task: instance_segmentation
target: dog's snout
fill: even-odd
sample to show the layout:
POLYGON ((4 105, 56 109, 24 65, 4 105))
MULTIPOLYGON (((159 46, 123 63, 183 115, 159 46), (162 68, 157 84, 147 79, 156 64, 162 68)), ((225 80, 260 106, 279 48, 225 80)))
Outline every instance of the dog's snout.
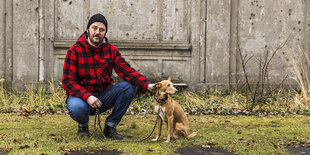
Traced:
POLYGON ((179 91, 173 86, 172 86, 174 91, 177 92, 179 91))

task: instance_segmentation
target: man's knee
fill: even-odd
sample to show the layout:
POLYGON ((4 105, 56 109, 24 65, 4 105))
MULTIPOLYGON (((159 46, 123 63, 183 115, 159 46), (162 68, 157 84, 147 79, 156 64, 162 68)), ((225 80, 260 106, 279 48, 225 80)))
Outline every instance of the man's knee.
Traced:
POLYGON ((120 87, 125 90, 129 93, 133 93, 131 94, 135 95, 137 91, 137 87, 136 87, 132 84, 126 81, 121 81, 123 82, 119 82, 119 87, 120 87))
POLYGON ((70 115, 84 115, 89 109, 87 103, 81 99, 74 97, 72 97, 68 99, 67 105, 70 115))

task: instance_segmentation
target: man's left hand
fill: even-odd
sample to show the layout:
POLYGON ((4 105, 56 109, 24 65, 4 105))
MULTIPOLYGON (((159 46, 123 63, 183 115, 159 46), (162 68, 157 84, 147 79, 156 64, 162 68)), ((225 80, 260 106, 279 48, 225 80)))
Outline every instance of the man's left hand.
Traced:
POLYGON ((152 83, 148 84, 147 89, 151 92, 155 93, 156 91, 155 84, 150 84, 152 83))

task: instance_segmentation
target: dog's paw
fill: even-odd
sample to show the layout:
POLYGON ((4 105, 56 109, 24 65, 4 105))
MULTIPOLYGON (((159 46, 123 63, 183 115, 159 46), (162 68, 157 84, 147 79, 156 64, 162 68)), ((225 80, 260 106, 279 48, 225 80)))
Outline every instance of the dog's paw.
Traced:
POLYGON ((166 143, 170 142, 170 140, 165 140, 167 141, 163 141, 166 143))
POLYGON ((158 141, 158 138, 153 138, 155 139, 151 139, 151 141, 158 141))

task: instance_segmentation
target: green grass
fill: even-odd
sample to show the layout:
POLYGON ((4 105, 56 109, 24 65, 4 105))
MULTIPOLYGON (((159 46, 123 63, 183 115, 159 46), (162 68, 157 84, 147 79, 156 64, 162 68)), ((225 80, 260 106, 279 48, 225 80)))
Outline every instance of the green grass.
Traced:
MULTIPOLYGON (((305 144, 310 145, 310 112, 308 109, 307 102, 295 90, 284 90, 280 89, 274 92, 272 100, 253 112, 246 111, 246 97, 240 93, 234 92, 226 92, 216 91, 212 92, 198 93, 183 91, 172 96, 182 107, 187 114, 196 114, 188 116, 191 123, 191 131, 197 131, 198 135, 190 140, 181 139, 165 144, 163 139, 157 142, 153 142, 149 139, 140 143, 107 141, 103 142, 96 138, 81 138, 76 136, 77 128, 77 124, 67 115, 63 115, 67 113, 65 101, 66 97, 65 92, 61 87, 54 87, 55 83, 53 81, 47 86, 34 86, 28 87, 26 91, 22 92, 5 90, 1 83, 0 96, 0 150, 10 150, 10 154, 59 154, 64 153, 63 151, 83 149, 87 150, 100 149, 115 149, 128 154, 174 154, 177 148, 186 146, 221 147, 238 154, 287 154, 285 147, 289 145, 298 145, 305 144), (51 113, 60 113, 61 115, 48 115, 51 113)), ((134 115, 126 115, 118 127, 120 133, 133 135, 135 140, 144 138, 150 133, 156 118, 153 109, 154 96, 150 93, 137 94, 137 96, 129 107, 129 114, 136 114, 134 115), (147 110, 147 117, 140 116, 142 109, 147 110)), ((93 132, 93 122, 94 118, 92 115, 90 125, 90 131, 93 132)), ((163 136, 167 136, 167 128, 165 124, 163 127, 163 136)), ((151 137, 154 138, 155 134, 151 137)))
MULTIPOLYGON (((190 132, 197 131, 199 135, 190 139, 180 139, 166 144, 162 138, 157 142, 154 142, 149 139, 143 142, 138 143, 134 142, 121 142, 107 141, 103 142, 96 138, 81 138, 76 136, 77 128, 77 124, 67 115, 32 115, 27 117, 14 113, 8 113, 6 114, 0 114, 0 148, 11 148, 10 154, 61 154, 63 150, 72 150, 83 149, 87 150, 96 149, 115 149, 127 154, 174 154, 177 148, 187 146, 208 146, 225 148, 239 154, 287 154, 285 147, 288 145, 296 145, 306 143, 310 141, 310 117, 297 115, 281 117, 269 116, 265 117, 249 116, 230 116, 208 115, 190 115, 189 117, 191 128, 190 132)), ((129 134, 135 136, 129 139, 142 139, 150 133, 156 118, 156 115, 148 115, 145 117, 137 115, 125 115, 117 129, 122 134, 129 134)), ((90 132, 93 132, 93 123, 94 117, 90 116, 90 132)), ((162 137, 166 137, 167 133, 167 127, 163 124, 163 130, 162 137)), ((103 115, 100 119, 104 120, 107 115, 103 115)), ((154 133, 151 138, 154 138, 154 133)))

